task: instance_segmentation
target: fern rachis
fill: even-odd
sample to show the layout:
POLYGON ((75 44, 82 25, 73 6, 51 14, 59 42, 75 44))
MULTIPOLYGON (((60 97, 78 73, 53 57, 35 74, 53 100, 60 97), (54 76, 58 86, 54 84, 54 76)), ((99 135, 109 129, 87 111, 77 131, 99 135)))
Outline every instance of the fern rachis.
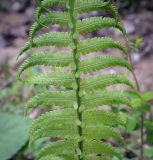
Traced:
POLYGON ((122 157, 118 151, 118 150, 106 142, 107 139, 112 138, 124 143, 123 139, 119 133, 115 128, 116 125, 124 125, 125 123, 119 115, 111 111, 99 110, 97 107, 105 105, 109 106, 116 105, 125 105, 130 106, 129 99, 124 91, 109 91, 107 88, 112 85, 123 84, 128 86, 135 90, 135 85, 127 79, 127 76, 123 74, 109 74, 93 76, 86 78, 82 78, 81 74, 91 73, 98 70, 117 66, 125 68, 131 72, 132 68, 131 66, 124 58, 112 55, 95 57, 87 60, 81 60, 81 55, 86 55, 92 52, 114 48, 122 52, 126 57, 128 54, 128 50, 123 44, 109 37, 93 38, 80 41, 78 37, 81 35, 94 31, 101 28, 110 28, 112 27, 120 30, 126 38, 126 33, 124 28, 118 19, 118 15, 116 7, 110 3, 99 0, 63 0, 59 1, 55 0, 45 0, 41 1, 37 0, 38 7, 36 10, 36 21, 31 28, 29 36, 29 41, 21 50, 19 56, 21 56, 26 51, 32 51, 29 56, 20 67, 18 77, 22 80, 21 74, 29 68, 40 65, 47 66, 51 66, 55 69, 50 73, 40 73, 28 78, 25 82, 33 84, 52 85, 56 87, 64 87, 64 89, 56 88, 56 91, 48 89, 45 92, 38 94, 30 99, 26 106, 26 113, 37 107, 60 106, 60 110, 51 111, 45 113, 35 120, 31 128, 30 136, 31 134, 30 143, 32 143, 39 138, 46 137, 57 137, 61 140, 48 144, 45 148, 41 150, 37 158, 39 160, 85 160, 108 159, 112 156, 117 156, 120 160, 122 157), (113 18, 106 18, 96 17, 80 20, 76 19, 78 14, 96 10, 101 10, 108 11, 113 14, 113 18), (69 28, 70 32, 50 32, 34 38, 38 31, 45 26, 53 25, 58 24, 69 28), (51 45, 52 46, 61 46, 70 48, 71 52, 65 53, 45 50, 40 52, 34 50, 37 48, 51 45), (53 11, 49 10, 50 7, 59 5, 66 8, 66 12, 53 11), (72 68, 67 72, 63 71, 65 67, 72 68), (59 68, 57 72, 57 67, 59 68), (99 154, 102 156, 97 156, 99 154))

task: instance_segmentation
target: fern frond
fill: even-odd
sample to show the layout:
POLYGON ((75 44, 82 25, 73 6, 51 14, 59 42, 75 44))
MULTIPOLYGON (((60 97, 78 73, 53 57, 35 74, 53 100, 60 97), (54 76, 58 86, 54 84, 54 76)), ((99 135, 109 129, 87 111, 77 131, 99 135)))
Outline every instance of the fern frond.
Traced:
POLYGON ((80 34, 84 34, 95 31, 98 29, 107 28, 114 28, 118 29, 122 32, 124 36, 126 36, 126 32, 123 26, 120 22, 116 22, 116 20, 112 18, 108 18, 96 17, 91 17, 89 18, 88 18, 78 21, 77 25, 77 29, 80 34))
POLYGON ((127 78, 127 77, 122 74, 102 74, 104 75, 92 76, 94 77, 85 78, 81 80, 81 85, 80 83, 82 90, 89 91, 87 90, 91 91, 90 90, 94 91, 96 89, 100 88, 100 89, 108 87, 112 85, 121 84, 123 84, 129 86, 134 89, 135 89, 135 85, 130 81, 127 78))
POLYGON ((93 72, 98 70, 107 68, 112 67, 118 66, 127 68, 127 69, 131 71, 132 67, 131 66, 127 61, 122 58, 115 56, 111 55, 111 56, 109 55, 105 55, 107 56, 100 56, 90 59, 81 61, 80 64, 80 72, 84 73, 88 73, 93 72))
POLYGON ((74 75, 70 73, 58 72, 54 72, 46 74, 41 74, 35 75, 27 79, 25 82, 31 84, 42 84, 47 85, 62 86, 69 88, 72 88, 72 86, 75 82, 75 80, 74 75))
POLYGON ((69 107, 73 105, 73 104, 76 100, 75 93, 72 91, 47 91, 43 93, 41 93, 39 94, 30 99, 26 106, 25 107, 25 112, 27 112, 32 109, 39 106, 60 106, 69 107))
POLYGON ((105 37, 101 37, 103 38, 96 38, 88 39, 80 41, 80 42, 78 46, 78 51, 79 53, 84 55, 89 53, 98 51, 103 50, 105 50, 109 48, 113 48, 117 49, 121 51, 126 55, 128 54, 128 51, 124 45, 117 41, 111 38, 105 37))
POLYGON ((104 91, 100 93, 95 93, 94 95, 92 94, 93 95, 88 95, 88 94, 83 97, 82 100, 82 107, 86 106, 85 107, 85 109, 88 109, 104 105, 110 105, 110 106, 114 104, 117 105, 126 105, 131 106, 131 105, 128 98, 125 95, 122 91, 104 91))
POLYGON ((18 76, 22 81, 21 74, 28 69, 37 66, 37 65, 50 66, 56 70, 46 74, 42 73, 36 74, 23 81, 30 84, 47 85, 46 90, 32 97, 25 106, 25 111, 26 113, 38 107, 41 107, 48 110, 38 117, 33 123, 30 130, 30 144, 41 138, 56 138, 57 142, 52 142, 45 146, 40 152, 36 160, 107 160, 114 156, 122 160, 122 157, 116 148, 104 142, 108 142, 107 140, 117 140, 124 144, 124 141, 117 129, 114 128, 117 126, 125 126, 126 116, 122 113, 113 113, 110 107, 131 106, 132 103, 126 91, 110 91, 108 87, 116 84, 126 85, 141 97, 136 91, 135 84, 131 82, 125 74, 108 74, 92 76, 83 78, 85 74, 112 67, 122 67, 131 72, 132 68, 126 59, 128 55, 128 48, 123 44, 113 38, 105 37, 98 38, 98 37, 83 40, 79 40, 79 35, 84 34, 105 28, 115 28, 122 32, 122 33, 127 41, 126 32, 124 27, 119 21, 119 17, 117 9, 110 1, 98 0, 35 0, 38 7, 35 12, 36 21, 31 27, 29 35, 29 40, 21 50, 18 57, 22 55, 25 51, 30 51, 29 57, 24 60, 19 69, 18 76), (125 58, 113 55, 107 55, 82 59, 83 55, 85 55, 102 50, 113 49, 123 52, 125 58), (92 11, 105 11, 111 13, 112 18, 96 17, 92 17, 80 20, 78 18, 79 14, 86 13, 92 11), (35 34, 44 27, 47 27, 56 24, 67 28, 67 32, 50 32, 37 36, 35 34), (45 51, 40 52, 34 51, 38 48, 48 46, 67 47, 68 51, 70 48, 70 53, 45 51), (109 106, 110 110, 109 111, 99 109, 97 108, 104 105, 109 106), (56 106, 56 108, 52 111, 48 111, 50 108, 56 106), (58 10, 54 10, 55 6, 60 6, 58 10), (56 67, 59 67, 57 72, 56 67))
POLYGON ((72 64, 72 55, 68 54, 64 54, 63 52, 63 54, 55 52, 44 51, 44 52, 30 54, 32 55, 26 59, 19 68, 18 75, 19 78, 21 74, 24 70, 25 70, 31 67, 39 65, 47 66, 64 67, 70 65, 71 62, 72 64))
POLYGON ((118 157, 120 160, 122 157, 117 149, 116 149, 108 144, 105 143, 100 141, 92 140, 93 141, 89 141, 85 142, 85 146, 84 144, 85 147, 84 152, 87 154, 93 154, 91 153, 96 154, 102 154, 106 156, 107 154, 107 156, 112 155, 118 157))
POLYGON ((63 32, 48 32, 50 33, 46 33, 36 38, 34 38, 33 43, 34 44, 30 44, 30 42, 27 42, 23 48, 21 48, 19 55, 19 56, 23 54, 25 51, 29 50, 31 46, 34 48, 40 47, 43 46, 47 46, 51 45, 62 46, 67 47, 69 44, 71 42, 69 33, 63 32))

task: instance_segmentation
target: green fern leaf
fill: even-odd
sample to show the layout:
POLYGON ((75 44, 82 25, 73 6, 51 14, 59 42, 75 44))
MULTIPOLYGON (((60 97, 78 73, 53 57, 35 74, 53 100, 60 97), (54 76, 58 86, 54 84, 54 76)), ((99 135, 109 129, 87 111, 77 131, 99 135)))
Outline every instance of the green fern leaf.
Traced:
POLYGON ((80 72, 84 73, 88 73, 93 72, 98 70, 107 68, 112 67, 118 66, 127 68, 127 69, 131 71, 131 69, 132 69, 130 64, 125 60, 122 58, 116 56, 110 55, 112 56, 108 55, 109 56, 105 55, 107 56, 100 56, 90 59, 81 61, 80 64, 80 72))
POLYGON ((126 32, 122 24, 118 22, 117 24, 116 21, 116 20, 112 18, 108 18, 96 17, 90 17, 92 18, 88 18, 78 21, 77 28, 78 32, 82 34, 87 34, 85 33, 96 31, 97 29, 108 28, 116 28, 120 30, 123 34, 125 36, 126 36, 126 32))
POLYGON ((103 105, 111 105, 115 104, 118 105, 122 104, 130 106, 130 103, 128 99, 122 91, 103 91, 103 92, 92 95, 88 95, 88 94, 83 97, 82 100, 82 106, 81 108, 85 106, 85 109, 88 109, 103 105))
POLYGON ((99 10, 103 11, 103 10, 111 12, 116 19, 118 19, 117 9, 115 9, 116 7, 112 5, 111 6, 109 2, 105 2, 100 0, 89 0, 91 1, 87 0, 77 0, 76 3, 75 10, 79 13, 91 12, 92 11, 98 10, 101 11, 99 10))
POLYGON ((119 132, 114 129, 115 128, 110 127, 100 124, 96 124, 96 121, 94 125, 86 124, 84 128, 83 137, 86 139, 97 139, 95 140, 105 139, 105 140, 109 138, 113 138, 117 140, 118 140, 124 144, 124 141, 119 132), (95 132, 96 129, 96 134, 95 132))
POLYGON ((45 74, 41 74, 35 75, 27 79, 25 82, 31 84, 39 84, 43 85, 41 84, 47 85, 62 86, 69 88, 73 88, 72 87, 75 82, 75 79, 73 75, 74 74, 68 73, 57 72, 53 72, 51 73, 45 74))
POLYGON ((97 110, 90 110, 83 112, 83 122, 85 122, 85 123, 94 125, 96 123, 100 122, 102 124, 110 126, 113 126, 117 124, 121 125, 125 125, 126 124, 125 120, 122 119, 121 115, 113 113, 109 111, 107 111, 101 110, 103 111, 97 110))
POLYGON ((41 6, 45 8, 56 6, 66 6, 67 0, 59 0, 61 1, 57 0, 43 0, 41 6))
POLYGON ((124 84, 129 86, 134 89, 135 89, 135 85, 128 80, 123 74, 103 74, 105 75, 100 75, 87 78, 82 79, 81 82, 80 87, 81 85, 82 90, 88 91, 92 90, 93 92, 96 88, 97 89, 101 88, 100 89, 108 87, 112 85, 120 84, 124 84))
POLYGON ((21 55, 31 47, 35 48, 39 47, 44 46, 54 45, 67 47, 71 41, 70 39, 70 35, 68 33, 64 32, 50 32, 45 34, 44 34, 38 37, 39 38, 34 38, 33 43, 34 44, 30 44, 30 42, 27 42, 26 45, 22 48, 21 49, 19 55, 19 56, 21 55))
POLYGON ((47 112, 43 114, 38 118, 34 121, 31 127, 30 133, 32 133, 41 128, 41 126, 48 126, 48 124, 55 126, 64 122, 65 124, 65 122, 69 124, 71 124, 75 121, 76 115, 74 110, 70 109, 61 109, 59 110, 58 110, 47 112))
POLYGON ((32 55, 26 59, 22 64, 19 69, 18 73, 18 77, 20 77, 21 73, 25 70, 31 67, 39 65, 50 66, 58 67, 62 67, 69 66, 72 61, 73 58, 72 57, 70 54, 64 54, 53 52, 45 51, 43 52, 30 54, 32 55))
POLYGON ((59 92, 61 91, 56 91, 50 92, 52 91, 46 91, 46 92, 39 94, 30 99, 29 101, 25 107, 25 112, 27 112, 31 109, 39 106, 62 106, 66 107, 74 105, 73 104, 76 100, 76 99, 75 95, 73 91, 65 91, 59 92))
POLYGON ((101 37, 103 38, 95 38, 84 40, 81 41, 78 46, 78 51, 79 53, 84 55, 89 53, 98 51, 103 50, 105 50, 109 48, 113 48, 118 49, 124 53, 126 56, 128 53, 128 52, 124 45, 123 45, 119 42, 114 40, 111 38, 105 37, 101 37))
POLYGON ((34 141, 38 140, 38 139, 46 137, 47 138, 51 138, 52 136, 52 138, 73 139, 77 139, 77 128, 75 126, 65 125, 68 127, 64 128, 65 126, 61 127, 57 127, 53 128, 55 127, 52 128, 51 126, 40 126, 42 127, 38 130, 37 130, 31 134, 30 140, 29 144, 31 145, 34 141), (51 133, 50 131, 51 129, 51 133))
POLYGON ((39 159, 45 156, 46 155, 55 155, 53 154, 58 155, 63 155, 61 156, 65 155, 69 155, 73 156, 75 151, 75 150, 73 149, 77 147, 77 143, 74 143, 74 141, 68 140, 64 141, 52 142, 45 146, 40 152, 37 159, 39 159))
POLYGON ((84 152, 87 154, 93 154, 91 153, 96 154, 94 153, 98 154, 111 155, 113 155, 119 158, 120 159, 122 158, 118 150, 114 148, 107 144, 100 141, 92 140, 93 141, 89 141, 85 142, 85 147, 84 152))

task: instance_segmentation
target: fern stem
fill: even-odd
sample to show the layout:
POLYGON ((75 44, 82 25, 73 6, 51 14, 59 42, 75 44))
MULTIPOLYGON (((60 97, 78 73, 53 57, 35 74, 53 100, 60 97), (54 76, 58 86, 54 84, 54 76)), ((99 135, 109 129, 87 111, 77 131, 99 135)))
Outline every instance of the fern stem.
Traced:
POLYGON ((83 150, 83 141, 81 140, 82 134, 82 128, 81 124, 82 120, 82 114, 79 110, 79 109, 81 105, 81 96, 79 95, 80 89, 80 82, 79 65, 79 55, 77 47, 78 42, 77 37, 77 29, 76 25, 77 21, 77 12, 76 14, 74 10, 75 6, 75 0, 69 0, 69 11, 70 19, 69 26, 71 30, 71 34, 72 42, 71 46, 73 54, 73 58, 74 62, 73 67, 73 71, 75 75, 76 86, 73 88, 76 89, 77 109, 76 107, 77 117, 77 123, 79 139, 78 142, 78 150, 77 148, 76 152, 78 156, 78 160, 83 160, 82 154, 83 150))
MULTIPOLYGON (((142 112, 141 116, 140 125, 140 132, 141 140, 141 144, 140 148, 141 146, 141 152, 140 150, 141 154, 141 158, 139 159, 144 160, 144 131, 143 133, 144 129, 144 115, 142 112)), ((132 74, 134 78, 136 85, 138 93, 139 92, 141 92, 140 86, 138 80, 134 71, 132 60, 131 53, 130 52, 128 40, 126 40, 126 45, 128 49, 129 53, 128 57, 129 61, 130 65, 131 63, 132 69, 132 74)))

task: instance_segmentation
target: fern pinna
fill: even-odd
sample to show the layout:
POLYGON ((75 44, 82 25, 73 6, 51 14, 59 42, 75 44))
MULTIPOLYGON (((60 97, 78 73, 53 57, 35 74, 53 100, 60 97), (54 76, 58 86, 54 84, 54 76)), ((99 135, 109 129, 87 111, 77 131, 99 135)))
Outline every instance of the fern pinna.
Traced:
POLYGON ((30 52, 29 57, 20 65, 18 76, 21 79, 22 72, 32 67, 40 65, 53 67, 50 73, 39 73, 23 81, 33 84, 52 86, 56 86, 54 90, 46 86, 46 91, 31 98, 27 104, 25 109, 27 113, 32 109, 39 107, 60 106, 60 109, 47 112, 43 114, 35 120, 31 128, 30 137, 30 143, 32 143, 38 139, 43 137, 58 138, 56 142, 51 142, 41 150, 37 158, 39 160, 87 160, 110 159, 112 156, 122 160, 122 156, 116 148, 109 144, 106 140, 112 138, 121 142, 124 143, 124 141, 120 134, 115 128, 116 125, 120 126, 126 124, 120 114, 114 113, 110 110, 98 109, 98 106, 115 106, 124 105, 131 106, 128 98, 124 91, 112 90, 114 91, 108 90, 109 86, 120 84, 126 85, 135 90, 135 85, 127 79, 127 75, 122 73, 114 74, 101 74, 92 76, 92 73, 98 70, 119 66, 127 69, 131 72, 132 66, 122 57, 111 55, 106 55, 83 59, 81 57, 100 50, 105 50, 111 48, 117 49, 123 53, 124 57, 128 57, 128 49, 122 44, 112 38, 106 37, 97 37, 81 40, 79 39, 79 35, 83 35, 97 30, 103 28, 115 28, 121 31, 124 37, 126 38, 126 33, 124 27, 119 21, 117 9, 112 3, 99 0, 46 0, 37 1, 38 6, 35 13, 36 21, 32 26, 30 32, 29 40, 21 50, 19 56, 21 56, 26 51, 30 52), (91 11, 105 11, 112 14, 113 18, 95 17, 91 17, 81 20, 77 18, 79 14, 90 12, 91 11), (68 32, 50 32, 40 35, 35 38, 36 33, 45 27, 57 24, 66 27, 68 32), (67 51, 51 51, 48 49, 44 49, 45 46, 55 46, 69 48, 67 51), (50 10, 55 6, 59 6, 63 11, 50 10), (35 50, 40 47, 42 48, 41 51, 35 50))

